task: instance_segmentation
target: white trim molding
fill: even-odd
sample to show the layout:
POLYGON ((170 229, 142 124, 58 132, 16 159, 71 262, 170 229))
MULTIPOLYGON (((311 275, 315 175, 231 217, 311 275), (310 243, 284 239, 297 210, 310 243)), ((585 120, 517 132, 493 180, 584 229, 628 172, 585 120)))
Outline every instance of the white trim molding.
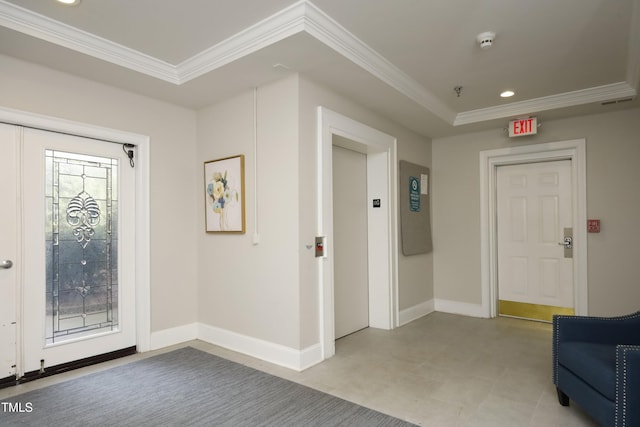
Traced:
POLYGON ((399 311, 399 322, 398 326, 403 326, 411 322, 434 312, 435 310, 435 300, 431 299, 421 303, 405 309, 399 311))
POLYGON ((366 71, 448 123, 452 123, 457 114, 438 99, 434 95, 376 51, 354 35, 309 1, 303 1, 306 5, 304 21, 305 21, 304 31, 366 71))
POLYGON ((302 371, 322 361, 320 344, 316 344, 307 348, 299 350, 234 332, 202 323, 197 322, 158 331, 152 333, 150 350, 155 350, 195 340, 199 340, 271 363, 297 371, 302 371))
POLYGON ((377 52, 347 30, 310 1, 301 0, 213 46, 177 64, 172 64, 42 15, 4 0, 0 0, 0 25, 37 38, 141 73, 177 85, 181 85, 294 35, 303 32, 313 37, 447 122, 452 123, 456 113, 448 107, 422 86, 377 52))
POLYGON ((198 339, 198 332, 199 328, 197 322, 189 324, 162 330, 151 333, 149 350, 155 350, 186 342, 198 339))
POLYGON ((530 145, 483 151, 479 154, 480 168, 480 193, 481 219, 480 223, 481 243, 481 268, 482 310, 484 317, 495 317, 497 313, 497 246, 496 227, 496 175, 498 166, 503 165, 528 163, 557 160, 571 160, 572 170, 572 179, 574 250, 574 263, 573 267, 574 279, 574 308, 577 315, 588 315, 587 245, 586 174, 586 139, 572 140, 530 145))
POLYGON ((305 31, 306 11, 306 1, 302 0, 297 2, 286 8, 211 47, 176 65, 175 72, 178 84, 182 84, 256 52, 261 49, 274 44, 298 33, 305 31))
POLYGON ((181 85, 296 34, 304 33, 309 35, 352 62, 447 123, 456 126, 579 105, 635 97, 640 76, 640 0, 634 2, 629 48, 626 81, 503 105, 457 113, 439 99, 435 95, 345 28, 308 0, 301 0, 234 35, 177 64, 172 64, 34 12, 5 0, 0 0, 0 25, 40 39, 141 73, 177 85, 181 85))
POLYGON ((44 16, 6 1, 0 0, 0 25, 49 42, 159 79, 176 85, 180 85, 249 55, 301 32, 307 33, 380 79, 401 93, 448 122, 454 121, 455 113, 419 84, 343 27, 308 0, 301 0, 240 32, 178 64, 174 65, 119 44, 44 16))
POLYGON ((440 312, 467 316, 472 317, 484 318, 488 317, 485 312, 481 304, 477 304, 455 301, 439 299, 435 299, 434 303, 435 311, 440 312))
POLYGON ((197 339, 241 353, 281 366, 298 371, 301 371, 322 361, 320 343, 301 350, 297 350, 292 348, 237 333, 205 324, 199 323, 197 326, 197 339))
POLYGON ((4 0, 0 0, 0 25, 5 27, 51 43, 81 53, 175 84, 180 84, 173 65, 111 41, 63 23, 4 0))
POLYGON ((538 98, 528 100, 519 102, 515 102, 504 105, 473 110, 459 113, 453 122, 453 126, 458 126, 491 120, 518 116, 555 109, 581 105, 635 97, 638 92, 627 82, 616 83, 538 98))
POLYGON ((368 226, 369 326, 382 329, 392 329, 398 325, 398 261, 397 238, 398 223, 397 216, 397 143, 396 138, 321 106, 317 110, 317 186, 316 190, 317 210, 317 236, 327 236, 326 256, 317 258, 317 277, 319 293, 319 319, 322 355, 324 360, 335 354, 333 242, 333 217, 332 162, 333 134, 353 141, 349 148, 367 154, 367 199, 380 199, 382 208, 369 208, 367 221, 368 226))

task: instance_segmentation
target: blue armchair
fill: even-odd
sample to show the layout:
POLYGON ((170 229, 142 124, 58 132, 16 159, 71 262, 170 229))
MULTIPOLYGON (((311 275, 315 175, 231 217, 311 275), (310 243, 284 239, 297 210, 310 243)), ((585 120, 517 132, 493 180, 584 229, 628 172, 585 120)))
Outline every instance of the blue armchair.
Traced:
POLYGON ((625 316, 604 318, 555 315, 553 319, 553 380, 556 387, 560 404, 568 407, 570 399, 576 403, 596 421, 604 427, 623 427, 640 426, 640 312, 625 316))

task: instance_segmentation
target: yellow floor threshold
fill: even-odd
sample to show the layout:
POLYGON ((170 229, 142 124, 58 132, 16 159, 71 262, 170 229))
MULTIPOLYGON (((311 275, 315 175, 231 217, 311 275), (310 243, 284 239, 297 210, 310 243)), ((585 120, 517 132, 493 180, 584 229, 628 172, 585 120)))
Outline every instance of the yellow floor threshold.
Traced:
POLYGON ((499 314, 505 316, 510 316, 520 318, 543 321, 547 322, 551 322, 554 314, 573 315, 575 312, 573 308, 560 307, 511 301, 499 300, 499 314))

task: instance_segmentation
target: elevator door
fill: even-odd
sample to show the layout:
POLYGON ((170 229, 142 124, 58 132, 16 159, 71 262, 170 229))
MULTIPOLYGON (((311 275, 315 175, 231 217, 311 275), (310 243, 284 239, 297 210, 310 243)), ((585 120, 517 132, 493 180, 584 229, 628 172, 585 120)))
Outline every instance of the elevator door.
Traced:
POLYGON ((369 326, 368 254, 367 241, 368 228, 367 219, 367 155, 333 145, 333 193, 334 251, 335 339, 339 338, 369 326))

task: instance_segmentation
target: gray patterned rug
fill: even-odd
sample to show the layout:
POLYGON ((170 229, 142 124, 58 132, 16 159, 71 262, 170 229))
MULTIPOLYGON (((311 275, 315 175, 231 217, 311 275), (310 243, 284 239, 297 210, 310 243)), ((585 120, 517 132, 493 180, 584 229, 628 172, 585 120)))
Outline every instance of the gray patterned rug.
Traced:
POLYGON ((3 401, 0 407, 0 426, 263 426, 413 426, 411 424, 310 388, 186 346, 181 349, 26 393, 3 401))

